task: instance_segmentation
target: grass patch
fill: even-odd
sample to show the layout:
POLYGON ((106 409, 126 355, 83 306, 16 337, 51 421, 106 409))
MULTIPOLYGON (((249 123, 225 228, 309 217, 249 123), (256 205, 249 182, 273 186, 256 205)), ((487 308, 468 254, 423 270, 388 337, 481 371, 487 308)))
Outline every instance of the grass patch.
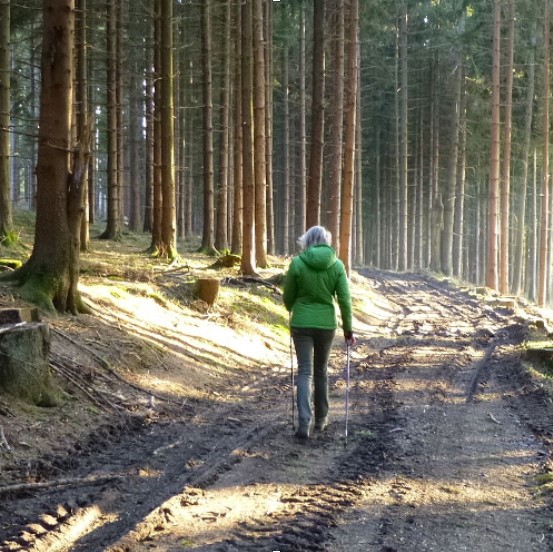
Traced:
POLYGON ((242 290, 232 293, 230 297, 227 297, 227 301, 230 299, 228 306, 246 316, 252 321, 275 328, 286 328, 288 321, 287 313, 281 302, 277 300, 271 291, 258 288, 251 288, 247 292, 242 290))
POLYGON ((545 496, 553 495, 553 473, 542 473, 534 477, 534 483, 537 488, 540 495, 545 496))

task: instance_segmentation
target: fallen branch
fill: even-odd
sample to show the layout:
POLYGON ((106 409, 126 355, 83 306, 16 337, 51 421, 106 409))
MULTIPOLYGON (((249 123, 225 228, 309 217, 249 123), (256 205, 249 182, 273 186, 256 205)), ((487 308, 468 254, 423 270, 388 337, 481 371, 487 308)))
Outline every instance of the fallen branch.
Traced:
POLYGON ((187 263, 186 265, 182 265, 164 270, 160 271, 157 275, 166 275, 171 273, 182 272, 191 272, 191 268, 187 263))
POLYGON ((42 482, 28 483, 24 483, 2 486, 0 486, 0 495, 10 493, 30 490, 47 489, 55 487, 67 486, 76 486, 95 485, 104 483, 108 481, 125 479, 127 475, 119 475, 111 474, 109 475, 102 475, 90 476, 82 478, 67 478, 42 482))
MULTIPOLYGON (((75 386, 97 406, 110 414, 114 410, 119 410, 117 406, 103 397, 101 398, 108 406, 103 404, 87 389, 78 380, 75 374, 69 373, 68 369, 54 361, 50 361, 50 366, 62 377, 68 380, 71 384, 75 386)), ((91 386, 97 394, 101 396, 100 392, 91 386)))
POLYGON ((5 436, 4 431, 2 426, 0 426, 0 448, 5 448, 9 453, 12 450, 5 436))
POLYGON ((9 416, 13 417, 14 415, 13 413, 5 403, 1 402, 0 403, 0 415, 5 416, 9 416))
POLYGON ((224 285, 231 285, 241 287, 246 287, 249 283, 258 284, 267 287, 276 293, 282 296, 282 290, 277 286, 268 281, 258 277, 248 276, 238 278, 230 277, 225 278, 220 282, 224 285))
POLYGON ((166 397, 157 394, 127 380, 114 370, 107 361, 92 349, 76 341, 62 331, 56 328, 53 331, 66 339, 76 346, 82 348, 94 357, 106 371, 107 371, 114 377, 122 383, 146 395, 152 396, 161 401, 177 405, 182 406, 182 402, 166 397))

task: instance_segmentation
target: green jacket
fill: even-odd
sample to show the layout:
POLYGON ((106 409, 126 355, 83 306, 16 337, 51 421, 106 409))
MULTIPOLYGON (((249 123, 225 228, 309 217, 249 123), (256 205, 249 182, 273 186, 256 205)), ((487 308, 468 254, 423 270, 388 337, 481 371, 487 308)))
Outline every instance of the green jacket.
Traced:
POLYGON ((352 314, 351 299, 348 280, 344 265, 336 256, 335 251, 328 245, 317 245, 311 247, 292 259, 285 278, 283 299, 287 310, 292 312, 291 327, 302 328, 336 329, 338 324, 334 299, 337 299, 342 317, 343 330, 347 332, 352 331, 352 314))

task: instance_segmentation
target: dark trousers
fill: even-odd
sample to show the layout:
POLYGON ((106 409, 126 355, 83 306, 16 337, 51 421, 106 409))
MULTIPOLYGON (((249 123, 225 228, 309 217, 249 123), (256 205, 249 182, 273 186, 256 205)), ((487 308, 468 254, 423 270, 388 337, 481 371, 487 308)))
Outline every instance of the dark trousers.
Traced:
POLYGON ((316 419, 326 418, 328 411, 328 383, 327 366, 336 330, 327 330, 311 328, 292 328, 292 335, 295 347, 298 365, 297 390, 297 398, 298 420, 300 425, 308 425, 312 418, 311 402, 312 396, 312 387, 314 387, 314 413, 316 419))

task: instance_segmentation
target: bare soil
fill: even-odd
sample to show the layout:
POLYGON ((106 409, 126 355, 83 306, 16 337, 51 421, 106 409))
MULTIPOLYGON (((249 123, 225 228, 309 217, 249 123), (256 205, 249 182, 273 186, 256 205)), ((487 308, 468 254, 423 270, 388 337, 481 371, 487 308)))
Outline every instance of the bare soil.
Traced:
MULTIPOLYGON (((553 549, 551 453, 553 442, 553 404, 545 385, 535 379, 520 355, 530 330, 519 312, 493 307, 466 291, 429 277, 366 271, 353 276, 353 285, 358 343, 351 354, 349 387, 346 376, 346 355, 341 336, 337 338, 330 366, 331 412, 329 429, 302 443, 293 436, 291 369, 285 314, 274 291, 265 285, 230 281, 222 287, 218 306, 210 310, 191 299, 189 277, 196 267, 164 270, 131 267, 130 256, 124 273, 103 275, 96 260, 90 277, 83 276, 83 293, 95 307, 93 316, 48 318, 53 333, 52 368, 66 394, 59 407, 44 409, 24 405, 0 395, 0 424, 5 438, 0 446, 0 550, 83 551, 360 551, 379 552, 544 551, 553 549), (347 437, 346 430, 346 391, 348 395, 347 437)), ((11 303, 10 291, 6 288, 0 302, 11 303)))

